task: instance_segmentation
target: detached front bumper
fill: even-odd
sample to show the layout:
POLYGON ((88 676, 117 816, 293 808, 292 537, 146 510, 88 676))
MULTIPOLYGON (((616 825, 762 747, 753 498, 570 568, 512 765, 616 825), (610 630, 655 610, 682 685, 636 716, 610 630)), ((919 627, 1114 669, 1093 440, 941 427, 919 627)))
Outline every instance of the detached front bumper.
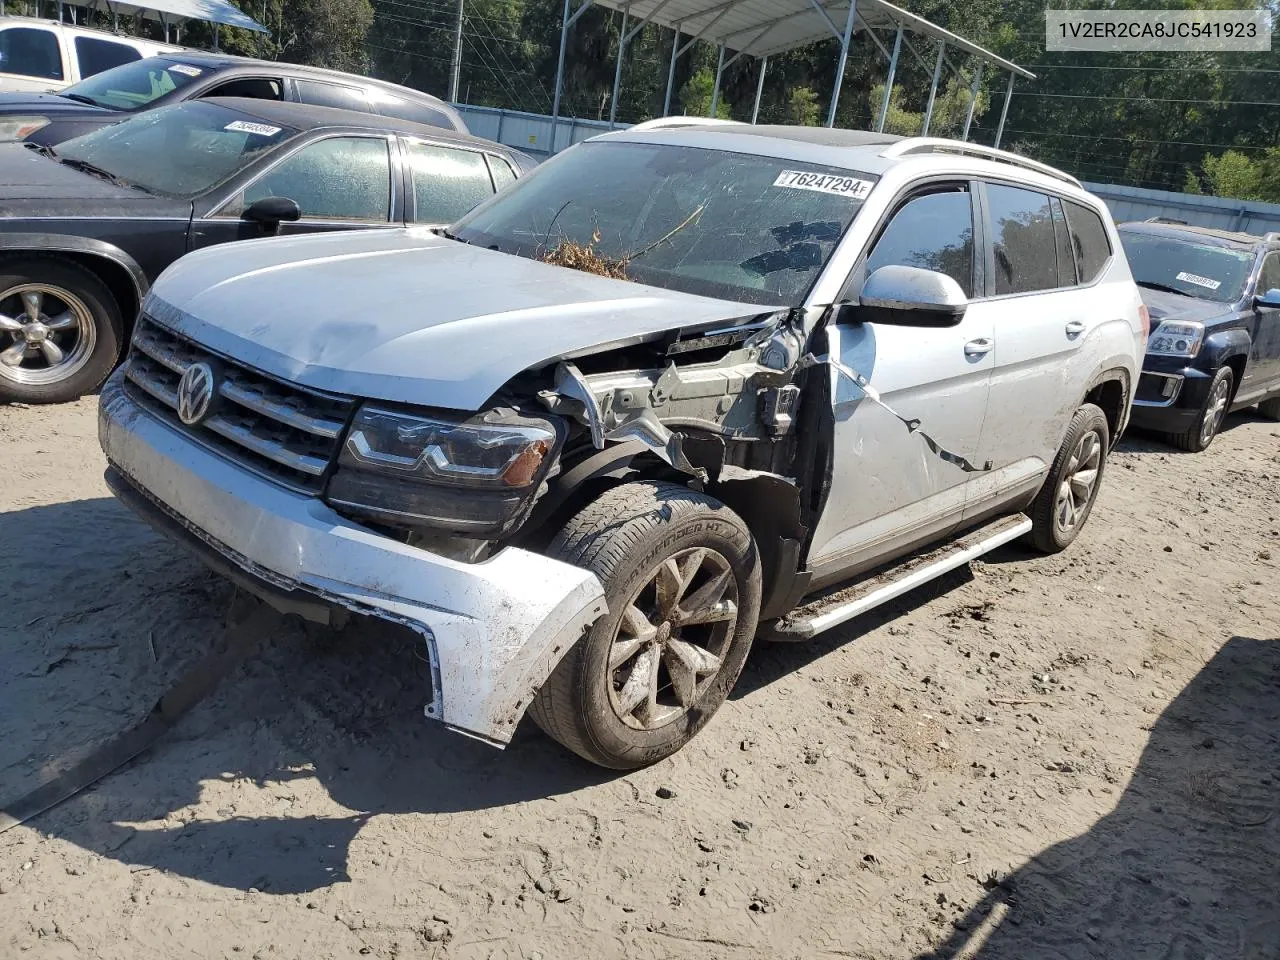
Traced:
POLYGON ((459 563, 398 542, 345 519, 316 498, 292 492, 234 465, 155 417, 126 393, 119 371, 105 384, 100 397, 99 439, 110 464, 108 480, 124 502, 167 535, 179 541, 277 609, 323 620, 325 610, 335 607, 408 625, 426 638, 435 687, 426 713, 449 727, 504 746, 536 692, 562 656, 607 608, 598 578, 583 570, 522 549, 506 548, 482 564, 459 563))

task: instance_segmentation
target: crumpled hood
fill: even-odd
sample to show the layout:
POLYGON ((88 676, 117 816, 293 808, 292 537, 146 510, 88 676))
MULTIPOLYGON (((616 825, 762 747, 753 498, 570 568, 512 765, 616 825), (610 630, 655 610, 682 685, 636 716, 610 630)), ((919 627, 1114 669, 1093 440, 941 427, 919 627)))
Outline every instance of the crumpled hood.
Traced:
POLYGON ((182 258, 158 279, 143 309, 152 317, 203 344, 275 376, 313 388, 357 396, 461 410, 478 410, 509 378, 565 355, 679 328, 757 315, 772 308, 690 295, 584 273, 449 240, 419 227, 249 241, 210 248, 182 258))
POLYGON ((1205 300, 1190 296, 1139 286, 1139 292, 1150 313, 1153 330, 1160 320, 1169 319, 1205 322, 1233 311, 1230 304, 1205 300))

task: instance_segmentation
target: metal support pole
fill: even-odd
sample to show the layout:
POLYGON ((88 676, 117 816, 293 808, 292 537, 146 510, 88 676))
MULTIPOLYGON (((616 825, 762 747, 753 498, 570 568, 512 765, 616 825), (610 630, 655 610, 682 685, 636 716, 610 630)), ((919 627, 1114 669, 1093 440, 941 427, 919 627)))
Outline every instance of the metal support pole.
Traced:
POLYGON ((719 102, 722 72, 724 67, 725 46, 722 42, 719 47, 718 61, 716 70, 710 109, 708 116, 715 117, 717 113, 719 102))
POLYGON ((621 27, 620 27, 615 75, 610 106, 609 122, 612 128, 615 123, 623 64, 623 60, 627 44, 627 24, 629 7, 623 9, 621 27))
POLYGON ((939 41, 939 45, 925 114, 921 132, 921 136, 927 136, 929 131, 934 110, 937 92, 943 64, 945 51, 945 41, 939 41))
POLYGON ((663 110, 663 117, 670 115, 670 105, 675 75, 676 63, 679 52, 680 28, 678 25, 674 31, 673 43, 663 110))
POLYGON ((841 48, 828 115, 826 126, 830 128, 834 126, 838 103, 846 67, 856 14, 856 0, 850 0, 844 35, 841 39, 841 48))
POLYGON ((590 5, 593 0, 584 0, 577 10, 570 16, 570 0, 564 0, 562 25, 556 78, 553 101, 551 139, 549 153, 553 155, 556 151, 556 135, 559 122, 559 113, 562 93, 568 31, 576 21, 590 5))
POLYGON ((976 102, 981 82, 983 63, 979 62, 975 72, 974 80, 971 86, 971 96, 964 125, 961 140, 967 141, 976 106, 976 102))
POLYGON ((1009 81, 994 141, 994 147, 999 148, 1003 133, 1015 80, 1015 75, 1011 72, 1009 77, 1009 81))
POLYGON ((449 91, 449 101, 457 103, 460 78, 461 53, 463 34, 464 6, 464 0, 458 0, 454 38, 454 45, 452 57, 449 91))
POLYGON ((876 132, 883 132, 890 103, 892 90, 895 79, 897 65, 902 43, 903 29, 899 24, 896 34, 886 79, 878 121, 875 128, 876 132))
POLYGON ((754 126, 757 123, 765 78, 768 62, 768 55, 761 58, 759 74, 751 121, 754 126))
POLYGON ((219 25, 215 23, 213 26, 213 47, 214 51, 218 51, 220 48, 220 36, 219 25))

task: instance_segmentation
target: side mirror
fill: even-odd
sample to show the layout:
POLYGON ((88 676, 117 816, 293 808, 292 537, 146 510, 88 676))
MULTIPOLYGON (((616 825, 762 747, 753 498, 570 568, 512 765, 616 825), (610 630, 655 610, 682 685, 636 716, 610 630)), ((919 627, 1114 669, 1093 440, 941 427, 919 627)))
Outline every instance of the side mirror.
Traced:
POLYGON ((917 327, 950 327, 960 323, 968 306, 968 300, 957 282, 949 276, 938 272, 904 265, 889 265, 875 269, 865 281, 856 306, 850 305, 858 321, 917 327))
POLYGON ((1280 288, 1271 288, 1264 293, 1260 291, 1255 297, 1255 305, 1258 306, 1272 308, 1280 308, 1280 288))
POLYGON ((296 221, 300 219, 301 212, 298 204, 292 199, 274 196, 261 198, 249 206, 242 214, 243 219, 259 223, 266 232, 273 234, 278 231, 279 224, 284 221, 296 221))

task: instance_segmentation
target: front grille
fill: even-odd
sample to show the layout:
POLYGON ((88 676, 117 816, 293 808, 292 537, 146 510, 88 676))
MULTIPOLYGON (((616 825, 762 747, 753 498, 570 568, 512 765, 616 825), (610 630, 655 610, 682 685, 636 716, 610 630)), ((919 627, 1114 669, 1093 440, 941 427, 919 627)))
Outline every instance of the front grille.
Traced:
POLYGON ((313 493, 321 491, 330 465, 337 455, 342 434, 355 402, 350 398, 304 389, 275 379, 208 350, 142 316, 137 324, 124 374, 132 394, 177 429, 232 460, 293 489, 313 493), (215 372, 215 398, 206 417, 193 425, 184 424, 177 415, 179 381, 188 367, 196 362, 208 363, 215 372))

